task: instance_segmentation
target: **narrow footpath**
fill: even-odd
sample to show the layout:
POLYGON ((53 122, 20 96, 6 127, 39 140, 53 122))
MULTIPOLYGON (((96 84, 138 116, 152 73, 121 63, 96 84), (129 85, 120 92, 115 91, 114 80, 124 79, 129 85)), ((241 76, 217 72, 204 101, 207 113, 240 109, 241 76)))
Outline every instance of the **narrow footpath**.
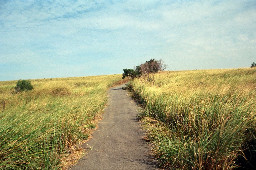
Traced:
POLYGON ((119 169, 117 170, 124 169, 130 170, 135 169, 137 170, 142 169, 157 169, 149 155, 150 153, 147 142, 143 140, 144 133, 141 129, 140 124, 136 119, 138 112, 138 108, 135 103, 124 89, 125 85, 114 87, 115 88, 110 89, 109 94, 109 101, 108 105, 103 114, 103 119, 99 122, 99 126, 97 130, 93 133, 92 138, 84 146, 87 152, 85 156, 75 165, 71 168, 72 170, 83 169, 91 170, 102 169, 110 170, 119 169))

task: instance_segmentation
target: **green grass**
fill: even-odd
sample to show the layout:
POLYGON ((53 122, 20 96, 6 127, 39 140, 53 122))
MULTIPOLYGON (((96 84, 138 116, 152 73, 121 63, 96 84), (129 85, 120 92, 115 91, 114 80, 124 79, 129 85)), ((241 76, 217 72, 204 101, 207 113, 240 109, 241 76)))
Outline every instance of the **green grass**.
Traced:
POLYGON ((37 168, 44 169, 52 169, 60 167, 63 154, 69 153, 71 147, 88 138, 90 129, 96 126, 93 123, 96 116, 100 114, 106 105, 107 97, 107 89, 115 83, 121 80, 121 75, 111 75, 107 76, 84 77, 78 78, 66 78, 52 79, 32 80, 31 82, 35 89, 31 91, 17 93, 14 89, 17 81, 0 82, 0 169, 33 169, 37 168))
POLYGON ((144 112, 141 116, 153 145, 153 149, 154 153, 163 167, 169 167, 179 169, 230 169, 237 166, 235 162, 238 156, 243 154, 242 149, 247 141, 256 140, 255 136, 256 92, 256 69, 231 69, 227 70, 208 70, 192 71, 170 72, 164 72, 153 75, 145 76, 139 79, 132 81, 130 85, 134 91, 135 96, 140 99, 140 101, 144 106, 144 112))

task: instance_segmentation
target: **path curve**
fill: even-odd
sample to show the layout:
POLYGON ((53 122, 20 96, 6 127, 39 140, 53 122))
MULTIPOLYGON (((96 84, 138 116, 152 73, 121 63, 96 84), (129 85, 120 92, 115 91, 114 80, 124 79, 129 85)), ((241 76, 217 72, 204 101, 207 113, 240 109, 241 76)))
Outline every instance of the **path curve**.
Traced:
POLYGON ((92 134, 93 138, 88 141, 84 146, 84 147, 88 152, 83 158, 79 160, 77 164, 71 168, 72 170, 83 169, 112 169, 110 170, 119 169, 157 169, 150 157, 148 145, 143 139, 143 131, 142 131, 139 123, 136 119, 138 112, 138 108, 132 99, 131 99, 126 90, 124 90, 125 84, 120 86, 109 89, 109 99, 108 106, 105 110, 103 115, 103 119, 99 122, 99 126, 97 130, 92 134))

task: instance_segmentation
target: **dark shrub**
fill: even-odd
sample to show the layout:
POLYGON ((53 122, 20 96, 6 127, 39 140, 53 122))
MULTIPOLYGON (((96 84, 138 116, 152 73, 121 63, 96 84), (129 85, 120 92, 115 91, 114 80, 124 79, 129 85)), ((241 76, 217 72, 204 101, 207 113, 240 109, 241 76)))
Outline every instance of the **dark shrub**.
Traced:
POLYGON ((135 76, 135 71, 132 69, 123 69, 124 73, 123 72, 123 77, 121 78, 125 79, 123 78, 128 77, 135 78, 136 74, 135 76))
POLYGON ((34 89, 33 88, 33 86, 32 86, 30 81, 28 80, 19 80, 17 83, 15 88, 16 92, 26 91, 34 89))
POLYGON ((256 63, 254 61, 251 65, 251 68, 256 67, 256 63))

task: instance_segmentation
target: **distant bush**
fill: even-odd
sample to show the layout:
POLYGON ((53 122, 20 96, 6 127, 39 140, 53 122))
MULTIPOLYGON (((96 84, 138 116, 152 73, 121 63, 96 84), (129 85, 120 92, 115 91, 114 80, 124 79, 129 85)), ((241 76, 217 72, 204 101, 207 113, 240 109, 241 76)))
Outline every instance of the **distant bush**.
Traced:
POLYGON ((133 79, 142 75, 152 73, 157 73, 157 72, 165 70, 166 66, 163 62, 162 60, 158 60, 152 59, 150 60, 145 62, 145 63, 138 66, 137 65, 135 69, 123 69, 124 73, 123 74, 123 80, 126 77, 131 77, 133 79))
POLYGON ((15 88, 16 92, 26 91, 34 89, 33 88, 33 86, 32 86, 30 81, 28 80, 19 80, 17 83, 15 88))
POLYGON ((256 67, 256 63, 254 61, 251 66, 251 68, 256 67))

